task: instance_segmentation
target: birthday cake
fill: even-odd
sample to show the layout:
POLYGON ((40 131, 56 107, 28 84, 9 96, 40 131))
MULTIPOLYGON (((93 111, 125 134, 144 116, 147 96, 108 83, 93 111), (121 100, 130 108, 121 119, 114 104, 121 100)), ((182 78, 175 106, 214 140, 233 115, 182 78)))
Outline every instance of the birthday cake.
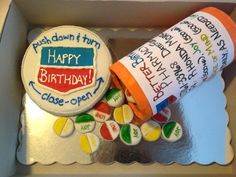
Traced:
POLYGON ((59 26, 44 32, 33 41, 32 41, 25 54, 22 64, 21 75, 27 93, 30 97, 38 106, 52 114, 68 116, 73 115, 86 111, 94 106, 104 95, 110 84, 110 76, 109 67, 112 63, 112 59, 108 49, 102 39, 94 33, 84 28, 73 26, 59 26))

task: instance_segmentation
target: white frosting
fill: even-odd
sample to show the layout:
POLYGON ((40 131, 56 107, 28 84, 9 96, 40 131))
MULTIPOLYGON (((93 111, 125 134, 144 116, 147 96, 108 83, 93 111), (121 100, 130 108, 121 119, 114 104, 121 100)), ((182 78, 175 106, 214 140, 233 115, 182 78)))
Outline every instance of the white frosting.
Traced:
POLYGON ((110 121, 106 121, 105 123, 113 140, 115 140, 118 136, 120 131, 120 127, 119 126, 115 121, 109 120, 110 121))
POLYGON ((22 64, 22 70, 21 72, 23 83, 28 94, 35 103, 43 109, 55 115, 70 116, 86 111, 96 104, 104 95, 110 84, 110 76, 109 67, 112 63, 112 59, 108 49, 103 41, 94 33, 84 28, 73 26, 62 26, 53 28, 43 33, 39 36, 31 43, 26 52, 22 64))
POLYGON ((141 142, 142 136, 141 132, 139 128, 140 127, 138 127, 135 125, 134 124, 130 124, 131 128, 130 126, 131 141, 131 145, 135 145, 139 144, 140 140, 141 142))
POLYGON ((82 133, 86 133, 90 132, 94 130, 96 124, 95 121, 91 121, 91 122, 75 123, 76 130, 78 130, 78 132, 82 133))

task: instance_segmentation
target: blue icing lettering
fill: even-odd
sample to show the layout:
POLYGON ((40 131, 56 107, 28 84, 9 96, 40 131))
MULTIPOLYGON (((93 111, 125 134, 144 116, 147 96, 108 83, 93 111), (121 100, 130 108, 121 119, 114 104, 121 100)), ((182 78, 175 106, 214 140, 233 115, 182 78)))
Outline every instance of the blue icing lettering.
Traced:
POLYGON ((41 95, 41 99, 48 102, 56 105, 63 106, 68 103, 72 104, 70 105, 75 105, 80 106, 80 104, 82 101, 86 101, 93 97, 100 88, 101 84, 105 82, 104 81, 102 77, 100 77, 96 80, 97 86, 93 92, 88 92, 82 95, 75 98, 73 98, 69 101, 65 101, 64 99, 57 97, 54 96, 50 93, 44 93, 41 95))
POLYGON ((93 66, 94 62, 94 49, 92 48, 86 48, 68 47, 43 47, 42 51, 41 52, 41 65, 58 66, 93 66))
POLYGON ((132 67, 135 68, 136 68, 136 66, 144 61, 144 60, 141 56, 134 52, 130 52, 132 53, 128 54, 128 56, 132 63, 132 67))
POLYGON ((83 43, 87 43, 86 44, 94 46, 98 49, 100 49, 100 46, 101 44, 95 40, 90 38, 85 34, 82 38, 83 38, 83 43))
POLYGON ((59 34, 55 32, 52 36, 44 36, 40 39, 36 41, 33 43, 32 44, 33 50, 34 48, 35 53, 38 53, 38 47, 45 45, 49 45, 50 44, 59 42, 64 41, 76 41, 78 43, 82 42, 82 43, 93 46, 98 49, 100 49, 101 45, 98 41, 94 39, 89 37, 89 35, 85 34, 83 36, 79 36, 82 34, 78 33, 79 34, 75 36, 74 34, 67 33, 69 34, 59 34))
POLYGON ((52 42, 48 37, 44 36, 43 38, 33 43, 32 44, 34 50, 37 54, 37 48, 43 45, 47 44, 51 44, 52 42))
POLYGON ((64 104, 64 99, 59 98, 54 96, 50 93, 43 93, 41 97, 41 99, 53 104, 61 106, 65 105, 64 104))
POLYGON ((87 92, 86 94, 79 96, 76 98, 74 98, 70 100, 70 104, 75 105, 81 106, 80 105, 80 103, 83 101, 89 100, 93 95, 95 95, 100 88, 101 84, 104 83, 104 79, 102 77, 98 77, 100 78, 97 78, 96 82, 97 86, 96 87, 92 93, 91 92, 87 92))
POLYGON ((72 34, 70 34, 58 35, 56 32, 55 35, 52 36, 52 41, 59 41, 68 40, 73 41, 75 38, 76 37, 72 34))
POLYGON ((87 92, 87 93, 81 96, 79 96, 76 98, 71 99, 70 102, 72 105, 76 105, 80 106, 80 102, 83 101, 89 100, 92 96, 91 92, 87 92))
POLYGON ((29 87, 30 85, 34 91, 40 95, 41 95, 41 93, 37 88, 36 90, 35 83, 34 81, 30 81, 29 83, 29 87))
POLYGON ((97 86, 93 92, 93 94, 97 94, 96 93, 99 89, 101 84, 104 83, 104 80, 101 76, 100 78, 97 78, 96 83, 98 83, 98 85, 97 86))

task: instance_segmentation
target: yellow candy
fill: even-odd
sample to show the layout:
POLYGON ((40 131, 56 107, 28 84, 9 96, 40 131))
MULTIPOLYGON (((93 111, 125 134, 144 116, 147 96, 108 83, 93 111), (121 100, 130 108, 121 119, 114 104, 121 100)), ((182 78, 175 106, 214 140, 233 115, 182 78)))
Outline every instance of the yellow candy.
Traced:
POLYGON ((133 116, 133 112, 129 105, 125 104, 120 107, 115 108, 113 114, 115 121, 120 124, 126 124, 131 122, 133 118, 134 114, 133 116))
POLYGON ((66 137, 72 134, 74 130, 74 124, 72 120, 68 118, 64 117, 61 117, 59 118, 54 122, 53 129, 56 135, 63 137, 66 137))
POLYGON ((82 151, 88 154, 90 154, 98 150, 99 145, 100 143, 99 144, 99 139, 95 134, 91 133, 87 133, 85 134, 81 134, 80 137, 79 141, 80 143, 80 147, 82 151))
POLYGON ((142 123, 141 129, 142 135, 143 133, 143 138, 148 141, 156 141, 161 135, 161 129, 160 125, 157 122, 150 120, 148 121, 143 124, 142 123))
POLYGON ((114 109, 114 113, 113 114, 116 121, 120 124, 124 124, 124 120, 122 111, 122 107, 119 107, 114 109))
POLYGON ((86 153, 90 154, 92 152, 88 139, 86 134, 81 134, 80 139, 80 146, 83 152, 84 151, 86 153))

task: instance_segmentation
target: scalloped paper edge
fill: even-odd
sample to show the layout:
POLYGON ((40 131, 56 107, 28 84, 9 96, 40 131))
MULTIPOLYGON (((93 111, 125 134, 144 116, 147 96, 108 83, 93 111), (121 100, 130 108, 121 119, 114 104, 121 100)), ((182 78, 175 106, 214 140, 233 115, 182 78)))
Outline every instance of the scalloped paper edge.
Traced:
MULTIPOLYGON (((171 161, 168 163, 162 163, 155 161, 146 163, 142 163, 137 161, 134 161, 129 163, 125 163, 127 165, 130 165, 136 163, 145 164, 145 165, 157 163, 157 164, 166 165, 170 165, 174 163, 176 163, 180 165, 190 165, 194 163, 196 163, 202 165, 209 165, 215 163, 219 164, 220 165, 226 165, 230 163, 233 159, 234 158, 234 154, 231 142, 232 137, 231 135, 231 131, 229 127, 229 117, 226 108, 227 103, 227 99, 224 93, 225 83, 220 73, 218 77, 219 78, 221 87, 220 89, 222 94, 219 94, 222 96, 222 100, 224 100, 224 112, 227 123, 226 132, 225 147, 226 153, 227 151, 225 158, 225 163, 223 163, 216 161, 209 161, 208 163, 204 163, 199 161, 192 161, 188 163, 183 163, 176 161, 171 161)), ((78 163, 86 165, 94 163, 99 163, 107 165, 110 165, 114 163, 120 163, 116 161, 106 163, 98 162, 100 161, 96 162, 91 161, 91 163, 81 163, 77 161, 79 160, 71 160, 71 162, 66 161, 68 162, 49 160, 49 159, 46 161, 38 161, 32 158, 28 158, 30 159, 29 162, 23 163, 25 162, 19 161, 22 163, 26 165, 31 165, 37 163, 39 163, 43 165, 50 165, 56 163, 62 164, 65 165, 69 165, 74 163, 78 163)), ((25 125, 25 121, 24 123, 23 119, 25 115, 25 111, 24 108, 21 114, 21 123, 22 127, 20 129, 18 137, 19 143, 19 147, 17 148, 17 152, 19 151, 21 147, 22 136, 24 132, 23 128, 25 125)), ((20 158, 17 153, 17 158, 20 159, 20 158)), ((24 96, 23 101, 24 103, 25 98, 24 96)), ((121 163, 121 164, 125 164, 123 163, 121 163)))

